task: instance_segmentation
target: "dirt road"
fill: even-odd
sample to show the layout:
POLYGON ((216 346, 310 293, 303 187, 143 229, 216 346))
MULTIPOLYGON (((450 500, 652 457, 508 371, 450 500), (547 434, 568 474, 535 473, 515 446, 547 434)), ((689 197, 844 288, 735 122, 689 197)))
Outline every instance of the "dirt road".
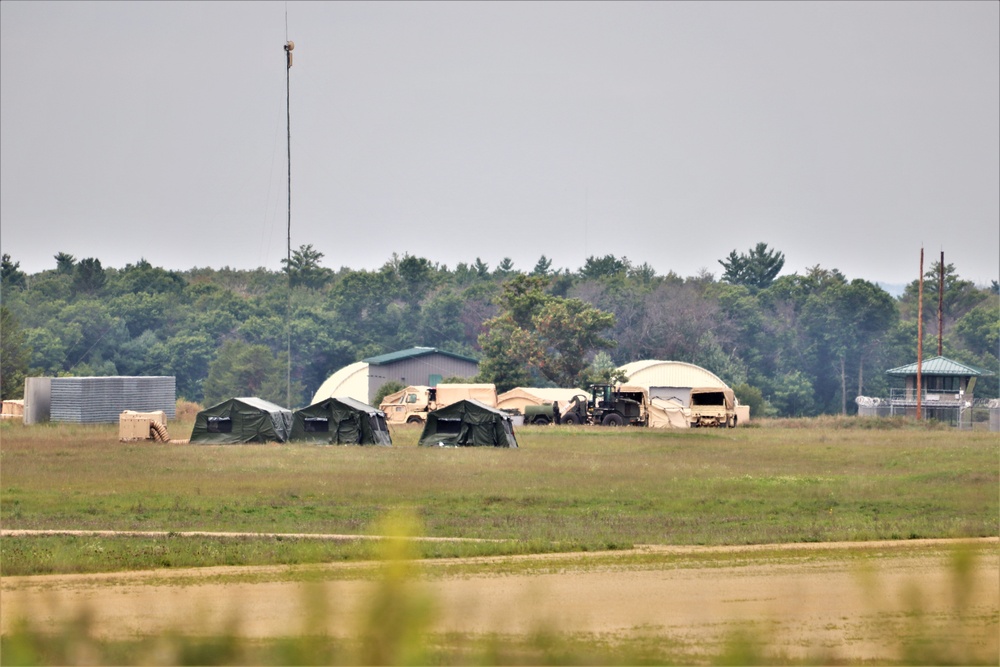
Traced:
MULTIPOLYGON (((898 657, 898 646, 911 632, 934 633, 978 647, 976 652, 996 660, 1000 618, 1000 552, 996 538, 974 541, 981 548, 967 571, 956 565, 949 541, 874 542, 843 545, 784 545, 780 547, 649 547, 615 554, 583 554, 520 558, 556 562, 556 567, 513 568, 513 574, 453 571, 437 561, 421 564, 422 577, 394 593, 421 596, 433 606, 433 630, 442 632, 524 634, 542 629, 563 632, 666 637, 712 650, 736 629, 752 623, 758 633, 765 632, 771 647, 792 656, 824 656, 828 659, 881 661, 898 657), (809 558, 809 550, 823 550, 823 557, 809 558), (845 558, 828 555, 842 546, 845 558), (714 560, 705 558, 724 553, 731 556, 714 560), (773 557, 780 548, 788 557, 773 557)), ((173 631, 203 635, 233 626, 250 638, 300 634, 310 621, 310 600, 324 599, 323 627, 329 634, 344 636, 355 633, 373 591, 385 581, 350 576, 351 563, 291 568, 216 568, 95 575, 4 577, 0 583, 0 628, 7 633, 17 617, 25 615, 44 625, 53 625, 87 607, 92 614, 97 633, 110 638, 173 631), (301 582, 305 571, 315 583, 301 582)), ((518 556, 475 560, 482 565, 516 563, 518 556)))

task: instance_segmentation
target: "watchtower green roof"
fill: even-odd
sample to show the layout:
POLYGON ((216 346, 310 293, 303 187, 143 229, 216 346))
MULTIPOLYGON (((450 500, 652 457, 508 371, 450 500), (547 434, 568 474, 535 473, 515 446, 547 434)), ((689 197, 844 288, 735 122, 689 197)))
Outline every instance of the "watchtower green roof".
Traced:
MULTIPOLYGON (((991 376, 995 374, 991 371, 979 368, 948 359, 941 355, 922 361, 921 370, 922 375, 971 377, 978 376, 991 376)), ((916 376, 918 364, 914 363, 885 371, 888 376, 898 377, 916 376)))
POLYGON ((381 365, 432 354, 437 354, 472 363, 478 363, 478 360, 473 358, 448 352, 431 347, 416 347, 408 349, 376 356, 363 359, 363 361, 371 365, 381 365))

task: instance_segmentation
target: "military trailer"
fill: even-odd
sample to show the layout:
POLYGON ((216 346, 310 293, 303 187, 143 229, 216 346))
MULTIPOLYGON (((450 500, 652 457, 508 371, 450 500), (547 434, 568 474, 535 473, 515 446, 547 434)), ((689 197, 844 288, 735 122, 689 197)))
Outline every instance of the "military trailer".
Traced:
POLYGON ((540 425, 557 424, 561 423, 561 414, 559 410, 559 403, 557 401, 550 403, 544 403, 540 405, 526 405, 522 410, 525 425, 540 425))

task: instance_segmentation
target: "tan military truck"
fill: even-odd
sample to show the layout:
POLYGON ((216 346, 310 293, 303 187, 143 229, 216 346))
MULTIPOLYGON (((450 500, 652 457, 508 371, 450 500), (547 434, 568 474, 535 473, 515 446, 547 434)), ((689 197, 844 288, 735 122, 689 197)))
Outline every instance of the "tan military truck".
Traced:
POLYGON ((735 427, 738 421, 735 408, 736 402, 732 389, 715 387, 691 388, 690 399, 690 413, 689 422, 691 427, 735 427))
POLYGON ((425 424, 428 413, 461 400, 474 399, 494 409, 497 405, 497 392, 494 384, 440 384, 435 387, 425 386, 409 386, 404 390, 386 396, 379 406, 384 413, 389 424, 425 424))

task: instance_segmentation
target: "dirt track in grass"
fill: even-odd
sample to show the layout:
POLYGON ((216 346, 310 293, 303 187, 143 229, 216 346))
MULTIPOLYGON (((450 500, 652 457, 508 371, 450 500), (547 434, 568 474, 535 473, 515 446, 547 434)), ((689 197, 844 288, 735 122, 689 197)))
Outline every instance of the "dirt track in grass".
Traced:
MULTIPOLYGON (((644 546, 631 551, 426 561, 417 564, 421 575, 396 594, 423 596, 433 606, 432 629, 439 632, 525 634, 542 630, 622 637, 655 636, 708 653, 717 652, 726 638, 749 624, 770 649, 792 656, 818 656, 824 661, 897 660, 900 644, 915 632, 977 647, 975 653, 996 664, 1000 629, 1000 555, 997 537, 983 540, 920 540, 884 542, 713 547, 644 546), (977 554, 963 579, 953 553, 962 543, 974 545, 977 554)), ((320 591, 326 606, 322 627, 335 637, 355 634, 380 578, 356 573, 372 564, 347 563, 316 566, 226 567, 102 574, 4 577, 0 586, 0 628, 7 634, 17 618, 25 616, 49 628, 87 608, 92 616, 95 635, 121 637, 173 631, 200 635, 235 627, 246 637, 272 637, 298 634, 308 627, 307 604, 320 591)))

